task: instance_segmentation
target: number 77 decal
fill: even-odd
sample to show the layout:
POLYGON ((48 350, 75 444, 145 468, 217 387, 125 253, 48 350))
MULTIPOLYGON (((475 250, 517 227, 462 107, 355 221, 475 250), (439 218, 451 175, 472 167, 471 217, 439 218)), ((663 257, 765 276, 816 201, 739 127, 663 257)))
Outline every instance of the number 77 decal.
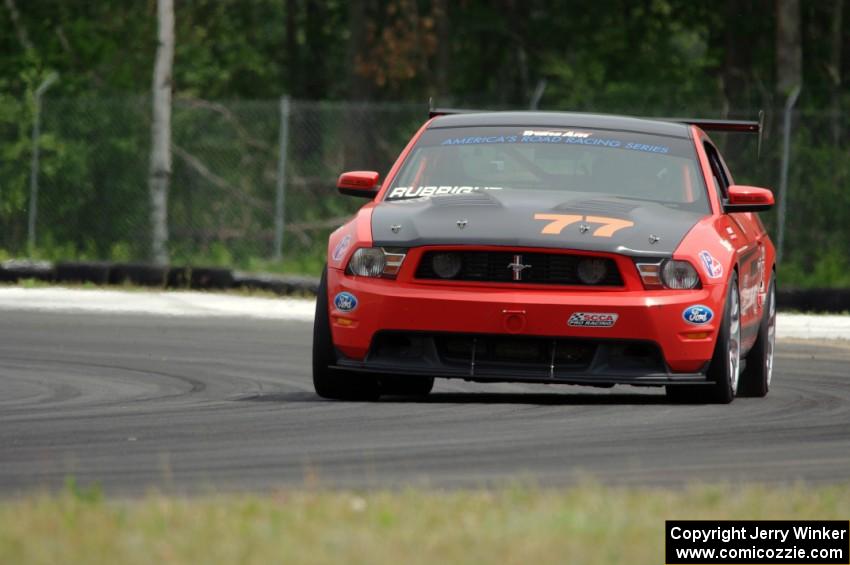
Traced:
POLYGON ((610 238, 618 231, 622 229, 634 226, 633 222, 621 219, 599 216, 586 216, 571 214, 549 214, 539 213, 534 215, 534 219, 548 221, 541 231, 542 234, 557 235, 561 233, 566 227, 582 220, 590 224, 603 224, 591 234, 596 237, 605 237, 610 238))

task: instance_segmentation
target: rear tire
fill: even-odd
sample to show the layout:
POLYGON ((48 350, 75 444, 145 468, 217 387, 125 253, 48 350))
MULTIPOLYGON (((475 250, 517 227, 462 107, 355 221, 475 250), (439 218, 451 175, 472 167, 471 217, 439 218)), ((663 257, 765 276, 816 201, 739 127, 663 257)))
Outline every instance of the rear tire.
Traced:
POLYGON ((714 352, 708 371, 708 378, 713 383, 709 386, 683 386, 669 385, 665 388, 670 401, 691 403, 702 402, 728 404, 735 398, 738 388, 740 372, 740 345, 741 341, 740 322, 740 296, 738 286, 737 273, 733 273, 729 281, 723 319, 720 326, 714 352))
POLYGON ((377 400, 380 395, 377 378, 371 375, 329 369, 330 365, 336 364, 337 358, 332 339, 328 308, 327 268, 324 269, 318 289, 313 332, 312 365, 314 391, 323 398, 339 400, 377 400))
POLYGON ((772 274, 768 288, 768 292, 765 302, 765 309, 759 330, 756 342, 746 357, 746 367, 741 376, 739 396, 746 397, 765 397, 769 391, 774 364, 776 313, 775 276, 772 274))

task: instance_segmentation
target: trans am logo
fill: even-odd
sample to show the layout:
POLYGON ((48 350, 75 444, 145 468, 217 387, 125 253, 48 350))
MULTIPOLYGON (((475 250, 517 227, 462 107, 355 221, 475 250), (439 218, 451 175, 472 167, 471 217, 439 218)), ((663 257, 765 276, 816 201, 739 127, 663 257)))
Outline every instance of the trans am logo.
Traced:
POLYGON ((707 251, 703 250, 698 254, 702 262, 707 275, 711 278, 720 278, 723 274, 723 269, 722 264, 707 251))
POLYGON ((348 292, 340 292, 334 299, 334 305, 336 309, 342 312, 349 312, 353 311, 357 308, 358 302, 357 298, 352 294, 348 292))
POLYGON ((700 325, 709 323, 713 317, 713 312, 709 307, 702 305, 694 305, 687 308, 683 311, 683 319, 690 324, 700 325))
POLYGON ((577 327, 610 327, 614 326, 618 318, 618 314, 614 313, 602 313, 580 312, 575 312, 570 317, 568 321, 568 326, 577 327))

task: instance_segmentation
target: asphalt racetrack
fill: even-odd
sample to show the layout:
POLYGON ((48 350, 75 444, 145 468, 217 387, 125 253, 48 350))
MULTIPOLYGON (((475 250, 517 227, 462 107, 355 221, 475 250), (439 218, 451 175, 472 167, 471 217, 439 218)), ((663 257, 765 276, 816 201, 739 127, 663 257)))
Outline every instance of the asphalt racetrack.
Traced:
POLYGON ((399 486, 480 486, 518 479, 543 484, 563 484, 589 478, 608 483, 676 485, 694 481, 727 482, 844 481, 850 477, 850 342, 780 341, 773 389, 767 399, 739 399, 729 406, 667 404, 662 390, 621 387, 606 390, 566 386, 467 383, 441 380, 426 401, 383 400, 375 404, 323 401, 313 394, 310 373, 311 323, 301 321, 45 312, 0 311, 0 495, 61 487, 69 475, 84 485, 97 481, 108 494, 131 495, 149 491, 186 492, 250 490, 311 485, 364 488, 399 486))

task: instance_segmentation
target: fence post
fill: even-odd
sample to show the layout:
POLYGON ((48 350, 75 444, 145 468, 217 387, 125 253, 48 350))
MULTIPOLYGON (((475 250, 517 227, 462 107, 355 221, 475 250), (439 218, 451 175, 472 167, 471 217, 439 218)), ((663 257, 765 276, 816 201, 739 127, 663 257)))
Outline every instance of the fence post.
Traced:
POLYGON ((539 104, 542 97, 547 86, 547 82, 546 78, 541 78, 538 82, 532 95, 529 106, 529 109, 534 111, 538 110, 539 104))
POLYGON ((41 124, 41 117, 42 97, 49 87, 58 80, 58 74, 54 72, 49 74, 39 86, 35 93, 32 138, 32 150, 30 180, 30 192, 28 216, 28 233, 27 246, 28 256, 32 257, 34 253, 36 244, 36 227, 39 185, 38 181, 40 149, 39 144, 41 124))
POLYGON ((783 258, 785 227, 787 203, 787 194, 788 174, 790 154, 791 123, 793 110, 801 91, 801 85, 797 85, 786 100, 784 109, 783 128, 783 148, 779 192, 779 205, 777 222, 778 226, 777 259, 777 263, 781 263, 783 258))
POLYGON ((282 253, 285 224, 285 215, 286 164, 287 158, 288 134, 290 111, 290 97, 287 95, 280 98, 280 128, 279 151, 276 184, 275 218, 274 233, 274 260, 278 261, 282 260, 282 253))

